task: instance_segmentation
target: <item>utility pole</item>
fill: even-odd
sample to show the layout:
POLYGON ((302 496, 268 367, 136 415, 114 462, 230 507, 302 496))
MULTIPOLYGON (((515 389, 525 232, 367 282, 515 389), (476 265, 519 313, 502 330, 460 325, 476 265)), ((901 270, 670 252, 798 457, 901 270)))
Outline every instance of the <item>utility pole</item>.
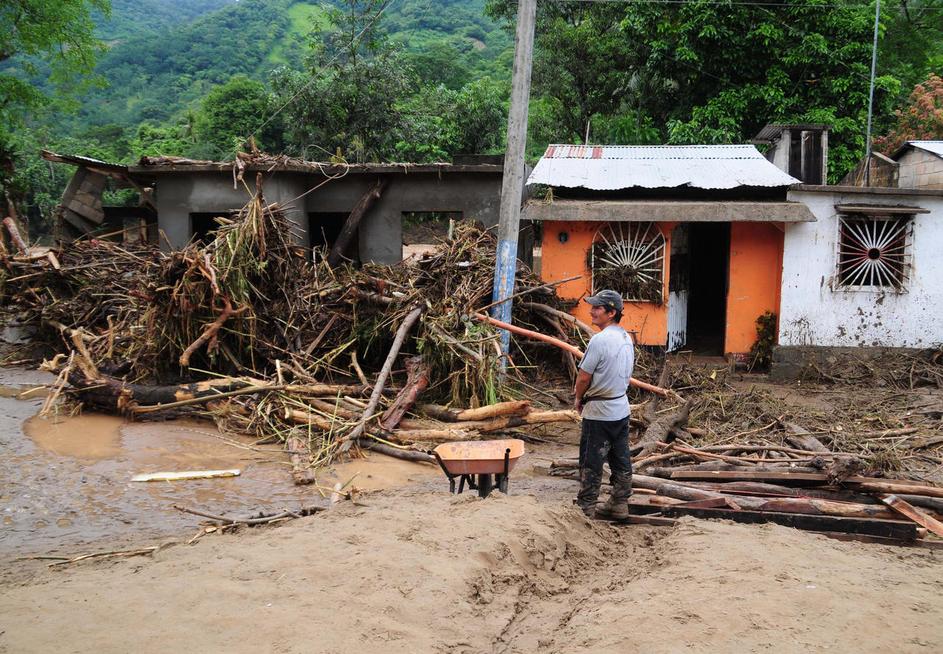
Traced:
MULTIPOLYGON (((497 303, 491 310, 493 318, 511 323, 512 302, 508 299, 513 293, 515 280, 522 190, 524 182, 525 152, 536 13, 536 0, 519 0, 516 30, 515 53, 512 75, 512 84, 507 133, 507 145, 504 163, 499 218, 498 238, 493 291, 493 301, 497 303)), ((501 330, 502 353, 506 355, 509 351, 510 332, 501 330)), ((501 358, 501 371, 506 368, 507 356, 501 358)))
POLYGON ((865 178, 865 186, 870 187, 870 174, 872 150, 871 141, 871 136, 873 105, 873 101, 875 81, 880 12, 880 0, 877 0, 876 4, 872 56, 869 90, 869 96, 866 137, 865 178))

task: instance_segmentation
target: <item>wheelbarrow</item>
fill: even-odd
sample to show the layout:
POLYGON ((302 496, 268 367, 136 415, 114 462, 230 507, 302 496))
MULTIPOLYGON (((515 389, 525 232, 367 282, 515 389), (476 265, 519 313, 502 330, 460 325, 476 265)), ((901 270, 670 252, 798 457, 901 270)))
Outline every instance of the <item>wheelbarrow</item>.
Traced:
POLYGON ((459 480, 457 494, 462 493, 466 484, 483 498, 488 496, 494 487, 506 494, 508 490, 508 478, 517 461, 524 453, 524 441, 517 439, 502 439, 504 440, 462 441, 440 444, 430 452, 436 459, 449 480, 451 493, 456 493, 456 479, 459 480))

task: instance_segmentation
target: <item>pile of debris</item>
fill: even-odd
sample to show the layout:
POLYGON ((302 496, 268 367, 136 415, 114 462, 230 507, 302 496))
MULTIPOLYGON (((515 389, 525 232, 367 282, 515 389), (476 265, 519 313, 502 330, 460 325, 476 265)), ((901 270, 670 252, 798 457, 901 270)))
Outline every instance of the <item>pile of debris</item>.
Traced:
MULTIPOLYGON (((266 204, 259 193, 234 217, 221 219, 213 241, 166 254, 146 245, 132 248, 101 240, 78 241, 35 257, 30 251, 3 257, 2 298, 8 312, 61 352, 63 340, 69 349, 45 366, 59 374, 59 387, 95 409, 141 417, 198 411, 227 428, 282 442, 294 456, 298 481, 311 480, 308 470, 360 445, 408 458, 423 458, 428 443, 471 438, 520 425, 578 419, 572 411, 536 411, 524 400, 525 370, 536 371, 549 355, 556 363, 561 355, 575 371, 574 355, 536 342, 515 340, 509 383, 498 383, 501 358, 497 330, 483 313, 491 299, 495 245, 492 233, 463 222, 435 253, 397 266, 330 264, 325 256, 310 257, 292 242, 291 227, 279 206, 266 204), (426 403, 415 418, 403 419, 421 396, 426 403), (471 411, 443 409, 441 403, 471 411)), ((572 318, 552 289, 523 267, 518 273, 515 321, 539 331, 550 331, 576 351, 592 331, 572 318)))
MULTIPOLYGON (((652 396, 633 406, 632 448, 635 492, 630 506, 634 514, 674 518, 685 514, 747 522, 772 522, 816 531, 898 542, 921 539, 929 532, 943 537, 943 489, 920 482, 937 477, 943 468, 943 404, 939 390, 872 393, 866 401, 851 389, 805 388, 800 401, 788 402, 789 387, 778 387, 780 398, 773 391, 774 385, 738 385, 728 369, 686 363, 678 358, 667 361, 658 381, 671 389, 668 399, 652 396)), ((578 480, 578 459, 562 459, 551 463, 549 474, 578 480)))

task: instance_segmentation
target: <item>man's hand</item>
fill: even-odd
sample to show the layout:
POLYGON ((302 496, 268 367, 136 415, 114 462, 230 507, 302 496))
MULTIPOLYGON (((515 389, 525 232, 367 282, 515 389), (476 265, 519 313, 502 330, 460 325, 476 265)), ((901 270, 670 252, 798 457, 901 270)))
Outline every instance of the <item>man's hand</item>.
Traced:
POLYGON ((584 405, 582 399, 584 394, 589 387, 592 379, 592 375, 582 370, 578 370, 574 387, 574 408, 580 415, 583 409, 584 405))

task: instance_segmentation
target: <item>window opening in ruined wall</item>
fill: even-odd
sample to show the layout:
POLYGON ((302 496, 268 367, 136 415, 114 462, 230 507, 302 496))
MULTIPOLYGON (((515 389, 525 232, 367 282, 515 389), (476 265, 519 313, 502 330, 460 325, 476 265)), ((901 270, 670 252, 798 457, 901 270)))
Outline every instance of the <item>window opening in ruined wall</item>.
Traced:
POLYGON ((607 288, 619 291, 625 300, 636 302, 650 302, 658 304, 663 303, 663 280, 665 237, 654 222, 626 222, 622 223, 610 223, 598 230, 589 253, 589 266, 592 273, 593 294, 607 288))
POLYGON ((840 290, 893 290, 904 293, 910 275, 913 226, 913 215, 859 215, 840 215, 837 285, 840 290))

